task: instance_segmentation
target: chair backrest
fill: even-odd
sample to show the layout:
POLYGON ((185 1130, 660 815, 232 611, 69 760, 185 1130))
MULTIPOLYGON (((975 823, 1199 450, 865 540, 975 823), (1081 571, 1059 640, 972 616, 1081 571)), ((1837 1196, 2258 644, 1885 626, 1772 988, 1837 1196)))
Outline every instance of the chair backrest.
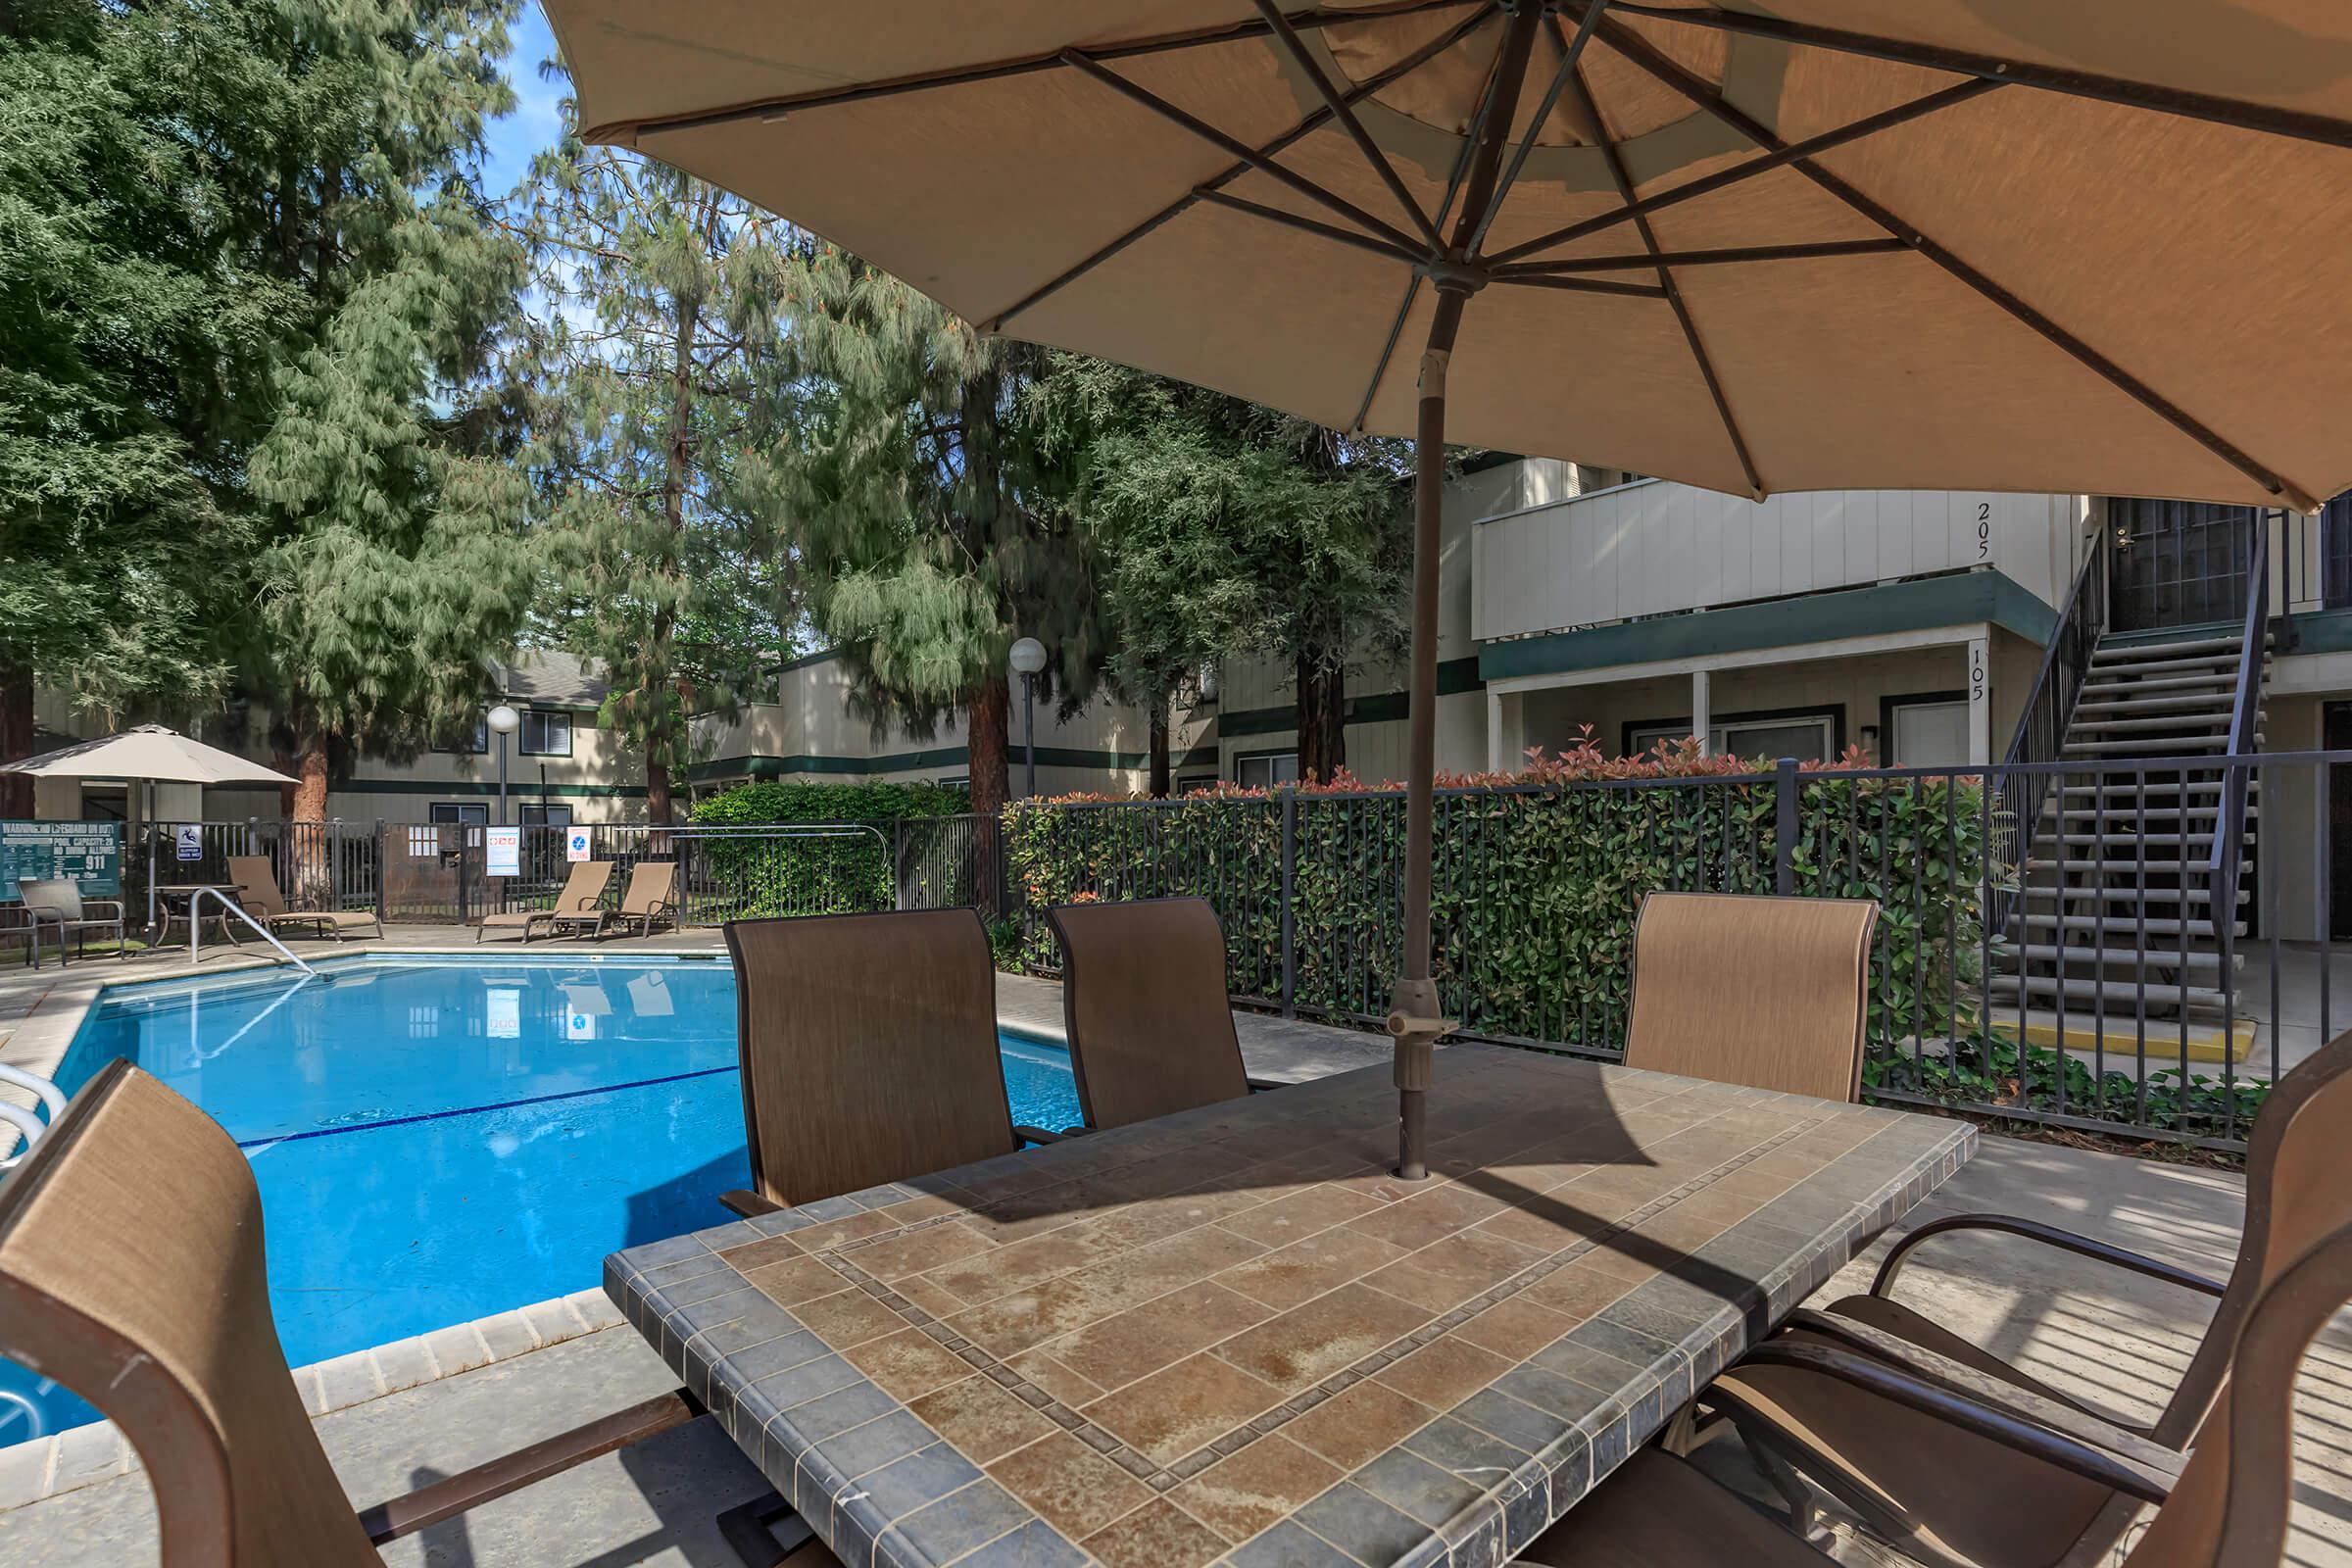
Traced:
POLYGON ((2332 1232, 2352 1226, 2352 1184, 2344 1177, 2344 1151, 2352 1146, 2352 1032, 2348 1030, 2293 1068, 2270 1090, 2249 1136, 2245 1214, 2238 1252, 2225 1293, 2199 1348, 2152 1432, 2156 1440, 2179 1448, 2198 1430, 2221 1392, 2236 1340, 2255 1301, 2288 1266, 2332 1232))
POLYGON ((1629 1066, 1838 1101, 1853 1101, 1860 1083, 1870 946, 1879 906, 1870 901, 1657 892, 1644 899, 1637 925, 1625 1059, 1629 1066))
POLYGON ((226 858, 228 879, 239 886, 239 902, 248 911, 265 916, 291 912, 277 881, 277 873, 271 860, 267 856, 235 856, 226 858))
POLYGON ((734 921, 725 927, 738 984, 741 1077, 754 1190, 774 1202, 797 1204, 953 1167, 1016 1150, 997 1038, 994 970, 985 927, 973 908, 734 921))
POLYGON ((1076 1085, 1087 1125, 1105 1129, 1245 1096, 1250 1091, 1229 1000, 1225 939, 1211 906, 1200 898, 1060 905, 1048 912, 1062 951, 1065 1017, 1076 1085))
POLYGON ((102 1068, 0 1190, 0 1352, 37 1367, 88 1399, 123 1431, 141 1457, 157 1498, 164 1568, 332 1568, 380 1563, 315 1434, 280 1348, 269 1306, 260 1200, 245 1155, 210 1116, 124 1060, 102 1068))
POLYGON ((2316 1245, 2281 1262, 2265 1288, 2253 1298, 2228 1362, 2228 1389, 2198 1430, 2178 1483, 2124 1560, 2124 1568, 2274 1568, 2284 1560, 2292 1495, 2294 1398, 2298 1372, 2312 1340, 2352 1298, 2352 1225, 2321 1233, 2316 1245))
POLYGON ((631 867, 620 907, 621 913, 644 914, 674 901, 676 862, 665 861, 639 861, 631 867))
POLYGON ((70 879, 20 878, 17 883, 22 904, 29 910, 34 909, 63 919, 77 920, 84 917, 84 908, 77 884, 70 879))
POLYGON ((557 912, 571 913, 593 909, 601 903, 612 876, 614 861, 591 860, 571 863, 564 888, 559 893, 554 907, 557 912))

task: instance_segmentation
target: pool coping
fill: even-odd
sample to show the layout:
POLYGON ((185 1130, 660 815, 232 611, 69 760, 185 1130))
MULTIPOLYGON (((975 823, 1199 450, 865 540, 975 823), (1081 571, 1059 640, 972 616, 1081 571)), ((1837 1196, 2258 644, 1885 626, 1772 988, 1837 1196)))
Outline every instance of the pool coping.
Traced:
MULTIPOLYGON (((599 1284, 583 1290, 335 1356, 293 1371, 306 1410, 314 1418, 619 1325, 623 1320, 599 1284)), ((288 967, 278 960, 240 956, 191 973, 78 975, 68 969, 0 1045, 0 1062, 48 1077, 60 1066, 89 1011, 108 992, 288 967)), ((135 1451, 113 1421, 101 1421, 0 1447, 0 1514, 128 1473, 137 1467, 135 1451)), ((318 961, 338 966, 399 962, 407 958, 466 957, 490 961, 557 959, 558 954, 484 954, 478 947, 449 946, 330 955, 318 961)), ((563 954, 565 962, 709 961, 726 956, 723 948, 630 953, 563 954)), ((1000 1028, 1066 1048, 1066 1030, 1037 1017, 1006 1018, 1000 1007, 1000 1028)), ((0 1085, 0 1095, 30 1107, 30 1093, 0 1085)))

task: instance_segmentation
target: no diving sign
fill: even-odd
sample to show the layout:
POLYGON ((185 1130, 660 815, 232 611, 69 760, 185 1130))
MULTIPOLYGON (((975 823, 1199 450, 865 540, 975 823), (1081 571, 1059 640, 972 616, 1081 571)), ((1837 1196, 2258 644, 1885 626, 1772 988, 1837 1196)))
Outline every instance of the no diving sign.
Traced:
POLYGON ((567 862, 585 862, 591 858, 591 831, 584 827, 574 827, 566 831, 565 854, 567 862))

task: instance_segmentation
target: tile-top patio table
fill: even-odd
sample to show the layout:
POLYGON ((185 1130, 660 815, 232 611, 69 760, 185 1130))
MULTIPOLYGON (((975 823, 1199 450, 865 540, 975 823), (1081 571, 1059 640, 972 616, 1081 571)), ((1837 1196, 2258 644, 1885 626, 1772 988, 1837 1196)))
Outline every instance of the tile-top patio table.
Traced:
POLYGON ((1386 1068, 1370 1068, 625 1250, 607 1260, 607 1291, 845 1564, 996 1564, 1485 1565, 1507 1559, 1662 1426, 1689 1396, 1972 1154, 1968 1124, 1466 1044, 1444 1051, 1430 1102, 1431 1179, 1408 1185, 1393 1178, 1395 1091, 1386 1068))

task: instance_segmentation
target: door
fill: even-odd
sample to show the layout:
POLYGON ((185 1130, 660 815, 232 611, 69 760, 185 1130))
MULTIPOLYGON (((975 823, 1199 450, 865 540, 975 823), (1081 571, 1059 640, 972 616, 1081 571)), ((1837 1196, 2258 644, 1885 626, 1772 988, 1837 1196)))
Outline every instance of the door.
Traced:
POLYGON ((2180 502, 2113 499, 2107 504, 2114 533, 2108 625, 2115 631, 2148 630, 2240 620, 2245 612, 2251 550, 2258 514, 2253 509, 2180 502))

